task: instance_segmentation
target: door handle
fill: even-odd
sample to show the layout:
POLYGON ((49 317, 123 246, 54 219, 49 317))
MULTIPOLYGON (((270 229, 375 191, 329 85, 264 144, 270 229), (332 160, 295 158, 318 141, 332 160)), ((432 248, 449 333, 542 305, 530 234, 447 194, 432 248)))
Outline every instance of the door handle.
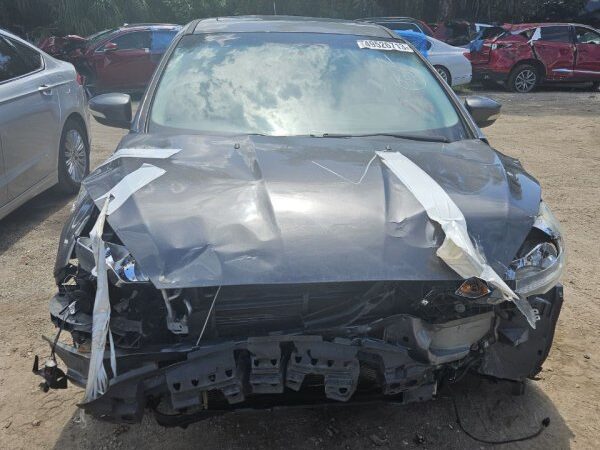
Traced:
POLYGON ((52 87, 48 85, 44 84, 43 84, 38 87, 38 91, 42 93, 44 95, 52 95, 52 87))

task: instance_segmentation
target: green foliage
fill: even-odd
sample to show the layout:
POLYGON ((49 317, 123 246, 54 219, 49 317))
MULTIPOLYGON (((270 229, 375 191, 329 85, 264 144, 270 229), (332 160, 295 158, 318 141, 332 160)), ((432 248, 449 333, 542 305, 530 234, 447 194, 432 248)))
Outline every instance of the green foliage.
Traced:
POLYGON ((7 28, 35 38, 49 34, 73 34, 88 35, 96 31, 125 23, 144 22, 164 22, 185 23, 195 18, 215 16, 250 14, 273 14, 274 10, 279 14, 317 16, 340 18, 355 18, 379 15, 407 15, 430 21, 459 18, 489 22, 515 22, 535 20, 565 20, 576 17, 587 0, 0 0, 0 27, 7 28))

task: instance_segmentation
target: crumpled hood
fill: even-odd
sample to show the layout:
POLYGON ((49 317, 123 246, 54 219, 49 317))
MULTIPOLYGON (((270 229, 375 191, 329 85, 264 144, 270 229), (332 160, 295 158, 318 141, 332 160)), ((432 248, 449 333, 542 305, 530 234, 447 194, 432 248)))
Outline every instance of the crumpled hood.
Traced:
POLYGON ((443 280, 460 278, 435 254, 444 237, 440 227, 430 221, 421 204, 376 155, 375 151, 401 152, 431 176, 449 195, 464 214, 471 238, 484 254, 492 268, 502 275, 532 227, 540 202, 540 187, 514 160, 501 156, 481 141, 465 141, 448 144, 415 142, 391 138, 291 138, 248 136, 238 137, 131 135, 125 137, 119 148, 172 149, 181 150, 166 159, 130 157, 117 159, 97 169, 83 184, 99 208, 104 201, 100 198, 127 175, 137 170, 145 163, 164 169, 164 173, 134 193, 108 217, 108 222, 157 288, 177 288, 223 285, 389 280, 443 280))

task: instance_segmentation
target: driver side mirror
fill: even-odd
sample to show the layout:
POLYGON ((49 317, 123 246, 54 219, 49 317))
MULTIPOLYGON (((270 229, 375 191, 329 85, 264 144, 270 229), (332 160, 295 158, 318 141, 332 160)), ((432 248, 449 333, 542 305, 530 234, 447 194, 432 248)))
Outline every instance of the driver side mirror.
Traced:
POLYGON ((112 93, 108 94, 104 94, 94 97, 89 100, 89 107, 95 119, 102 124, 111 127, 129 129, 132 121, 132 109, 131 98, 129 95, 120 93, 112 93))
POLYGON ((113 42, 108 42, 104 47, 104 51, 106 52, 110 52, 118 50, 118 46, 117 44, 113 42))
POLYGON ((464 106, 471 115, 477 125, 481 128, 487 127, 493 124, 500 116, 502 105, 498 102, 486 97, 480 96, 470 96, 465 99, 464 106))

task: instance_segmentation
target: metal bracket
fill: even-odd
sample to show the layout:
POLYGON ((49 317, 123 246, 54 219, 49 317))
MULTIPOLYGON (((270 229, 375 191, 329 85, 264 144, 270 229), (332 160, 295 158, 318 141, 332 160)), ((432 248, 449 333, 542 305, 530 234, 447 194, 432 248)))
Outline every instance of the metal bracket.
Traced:
POLYGON ((258 338, 254 339, 250 338, 248 341, 248 349, 250 353, 250 369, 249 382, 252 387, 252 392, 261 394, 272 393, 283 393, 284 389, 282 363, 280 343, 258 338))
POLYGON ((314 342, 294 341, 295 349, 292 353, 288 364, 286 378, 286 386, 295 391, 299 391, 306 376, 311 374, 324 376, 324 380, 326 397, 337 401, 348 401, 356 390, 360 369, 359 362, 356 356, 359 348, 351 345, 349 340, 337 339, 332 342, 314 342))

